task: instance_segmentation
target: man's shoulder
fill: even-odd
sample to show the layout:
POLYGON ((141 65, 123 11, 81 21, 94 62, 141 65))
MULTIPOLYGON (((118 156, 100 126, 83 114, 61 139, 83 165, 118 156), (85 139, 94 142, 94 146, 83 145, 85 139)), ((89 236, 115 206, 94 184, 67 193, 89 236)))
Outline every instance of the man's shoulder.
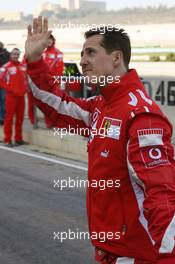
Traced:
POLYGON ((160 108, 153 100, 151 105, 140 104, 139 106, 135 107, 132 108, 132 111, 128 112, 128 119, 129 123, 135 120, 142 120, 142 123, 147 123, 148 117, 150 121, 151 120, 155 120, 155 119, 165 123, 168 124, 169 127, 173 127, 172 126, 168 118, 165 114, 160 108))
POLYGON ((148 94, 142 84, 140 87, 135 87, 127 90, 129 91, 125 94, 125 95, 122 100, 125 105, 125 109, 128 109, 128 111, 134 111, 138 109, 143 109, 143 111, 148 112, 154 111, 152 112, 160 111, 160 108, 156 103, 148 94), (126 107, 127 106, 129 107, 126 107))
POLYGON ((59 49, 55 47, 54 48, 57 53, 59 53, 63 54, 63 52, 59 49))
POLYGON ((63 57, 63 52, 57 48, 55 46, 55 52, 58 56, 63 57))
POLYGON ((152 116, 157 116, 158 119, 164 119, 167 121, 168 119, 161 109, 156 103, 148 94, 144 88, 144 87, 141 86, 137 88, 129 89, 128 91, 122 99, 121 98, 123 107, 124 106, 122 110, 122 115, 125 116, 125 119, 130 122, 131 121, 139 117, 152 116))

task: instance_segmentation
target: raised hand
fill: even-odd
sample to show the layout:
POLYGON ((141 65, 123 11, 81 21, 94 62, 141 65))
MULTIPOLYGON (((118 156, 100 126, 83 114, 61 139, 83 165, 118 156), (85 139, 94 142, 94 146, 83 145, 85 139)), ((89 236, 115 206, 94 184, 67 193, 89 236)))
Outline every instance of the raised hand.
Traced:
POLYGON ((33 19, 33 26, 29 25, 28 28, 28 34, 27 39, 25 45, 25 53, 26 59, 30 62, 36 61, 40 59, 43 52, 47 46, 48 40, 50 35, 52 31, 50 30, 48 30, 48 19, 46 18, 42 19, 41 15, 40 17, 33 19))

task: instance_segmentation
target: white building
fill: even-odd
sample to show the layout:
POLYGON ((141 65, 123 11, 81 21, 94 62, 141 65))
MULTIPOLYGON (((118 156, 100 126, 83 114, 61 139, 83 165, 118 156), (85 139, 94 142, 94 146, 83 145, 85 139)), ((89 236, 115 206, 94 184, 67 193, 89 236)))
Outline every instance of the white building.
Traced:
POLYGON ((95 9, 101 11, 105 11, 106 9, 106 2, 104 1, 94 1, 78 0, 61 0, 61 2, 60 4, 61 8, 64 8, 70 11, 76 10, 81 8, 81 7, 86 9, 89 10, 93 10, 95 9))
POLYGON ((22 18, 22 12, 0 12, 0 20, 3 20, 3 22, 7 22, 12 21, 17 22, 21 20, 22 18))
POLYGON ((45 2, 45 3, 38 6, 34 13, 34 16, 36 16, 40 15, 42 11, 46 10, 51 11, 58 13, 59 13, 61 7, 62 8, 66 9, 69 11, 77 10, 81 8, 85 8, 87 10, 94 10, 105 11, 106 9, 106 2, 104 1, 95 1, 77 0, 62 0, 60 1, 60 5, 58 4, 53 4, 49 2, 45 2))
POLYGON ((81 5, 83 1, 84 0, 61 0, 60 4, 62 9, 63 8, 64 8, 71 11, 73 10, 80 9, 81 5))
POLYGON ((83 1, 83 5, 82 6, 85 10, 89 10, 91 11, 95 10, 103 12, 106 11, 106 2, 104 1, 83 1))
POLYGON ((42 11, 46 10, 55 12, 59 12, 60 8, 60 5, 56 4, 53 4, 49 2, 45 2, 45 3, 38 6, 34 12, 34 16, 36 17, 40 15, 42 11))

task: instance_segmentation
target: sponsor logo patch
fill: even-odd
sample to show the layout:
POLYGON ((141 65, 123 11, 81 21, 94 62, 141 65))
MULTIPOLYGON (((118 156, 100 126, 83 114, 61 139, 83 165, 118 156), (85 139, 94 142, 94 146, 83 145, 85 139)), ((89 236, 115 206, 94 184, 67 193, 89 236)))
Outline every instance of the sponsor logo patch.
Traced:
POLYGON ((164 146, 159 146, 153 147, 155 146, 149 146, 151 147, 147 147, 140 150, 142 159, 144 163, 146 168, 151 168, 157 166, 170 164, 169 159, 168 161, 167 148, 164 146))
POLYGON ((161 165, 170 164, 168 159, 167 150, 166 146, 164 146, 163 139, 163 129, 156 128, 154 129, 145 129, 139 130, 137 131, 140 150, 140 152, 141 156, 146 168, 149 168, 161 165))
POLYGON ((141 148, 142 147, 158 145, 163 145, 163 129, 160 129, 157 128, 153 129, 145 129, 139 130, 137 131, 139 143, 139 147, 141 148))
POLYGON ((57 57, 57 58, 61 58, 59 59, 63 58, 63 55, 62 54, 58 54, 57 57))
POLYGON ((1 67, 0 70, 0 72, 5 72, 7 70, 5 68, 1 67))
POLYGON ((9 67, 8 70, 10 74, 11 75, 17 74, 16 73, 17 71, 16 67, 9 67))
POLYGON ((48 56, 50 59, 54 59, 55 58, 55 54, 50 53, 48 56))
POLYGON ((101 157, 107 158, 109 155, 109 150, 105 150, 101 152, 101 157))
POLYGON ((121 127, 122 123, 122 120, 106 117, 104 117, 101 128, 105 129, 104 130, 104 132, 105 136, 111 138, 119 140, 120 136, 121 127))

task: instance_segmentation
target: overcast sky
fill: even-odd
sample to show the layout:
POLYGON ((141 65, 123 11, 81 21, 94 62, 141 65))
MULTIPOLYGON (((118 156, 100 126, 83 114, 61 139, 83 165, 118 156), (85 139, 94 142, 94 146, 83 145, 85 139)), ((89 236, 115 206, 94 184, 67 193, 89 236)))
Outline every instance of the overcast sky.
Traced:
MULTIPOLYGON (((43 0, 5 0, 1 1, 1 12, 4 11, 21 11, 25 13, 26 14, 33 13, 37 6, 43 3, 48 2, 54 3, 58 3, 61 1, 57 0, 49 0, 51 1, 43 0)), ((125 7, 129 7, 131 8, 136 6, 140 7, 139 6, 145 7, 149 5, 152 6, 159 6, 160 4, 168 6, 175 6, 175 0, 149 0, 145 1, 139 0, 106 0, 108 10, 116 9, 120 9, 125 7)))

